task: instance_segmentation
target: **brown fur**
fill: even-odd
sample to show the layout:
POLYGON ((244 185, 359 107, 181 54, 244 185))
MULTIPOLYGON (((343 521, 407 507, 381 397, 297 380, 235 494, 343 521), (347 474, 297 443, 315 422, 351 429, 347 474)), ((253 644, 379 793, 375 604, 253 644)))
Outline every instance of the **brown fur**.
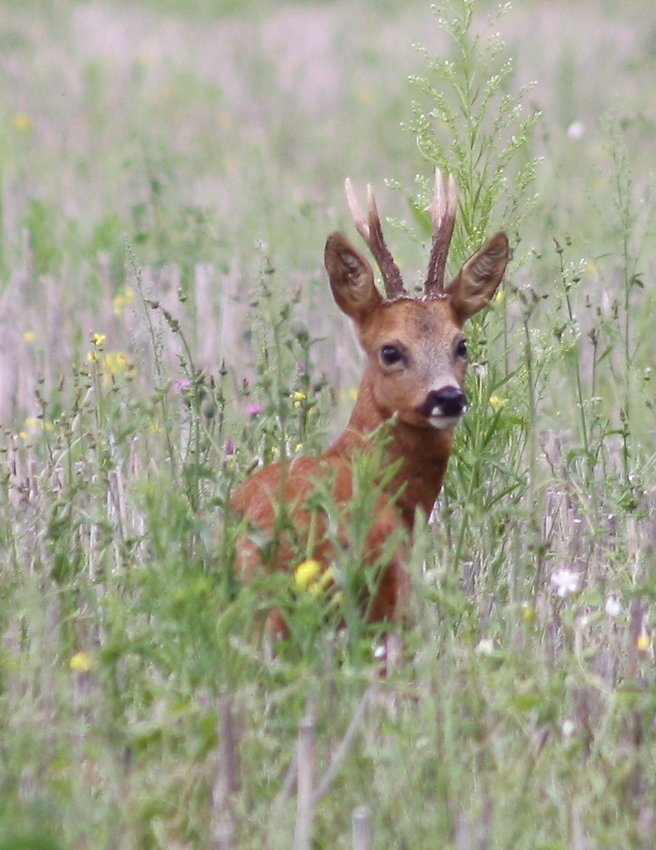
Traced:
MULTIPOLYGON (((440 491, 452 447, 456 415, 437 428, 428 415, 434 393, 446 387, 462 389, 467 361, 458 347, 464 322, 489 302, 502 278, 508 256, 508 241, 504 234, 497 234, 465 264, 446 291, 417 299, 405 295, 386 301, 377 290, 370 265, 341 233, 333 233, 326 242, 325 263, 335 302, 354 322, 367 362, 355 406, 345 431, 322 456, 301 458, 267 466, 250 476, 235 493, 232 504, 236 512, 247 517, 251 525, 274 536, 279 506, 284 504, 301 544, 300 551, 328 567, 334 556, 334 544, 326 534, 325 519, 308 509, 308 500, 319 481, 332 481, 332 497, 347 513, 353 494, 353 457, 370 449, 374 432, 391 419, 391 436, 385 448, 384 468, 399 460, 399 470, 380 496, 364 550, 367 563, 378 562, 387 540, 400 529, 411 532, 417 510, 428 516, 440 491), (391 345, 403 352, 403 362, 389 364, 384 361, 381 348, 391 345), (311 521, 319 524, 312 529, 314 545, 306 551, 311 521)), ((403 543, 384 567, 375 599, 369 600, 368 617, 373 622, 399 619, 407 605, 409 586, 403 543)), ((301 558, 287 535, 282 533, 267 558, 251 539, 245 537, 239 546, 238 567, 246 580, 261 568, 293 570, 301 558)), ((285 624, 277 611, 269 623, 274 632, 285 632, 285 624)), ((342 528, 340 544, 347 544, 342 528)))

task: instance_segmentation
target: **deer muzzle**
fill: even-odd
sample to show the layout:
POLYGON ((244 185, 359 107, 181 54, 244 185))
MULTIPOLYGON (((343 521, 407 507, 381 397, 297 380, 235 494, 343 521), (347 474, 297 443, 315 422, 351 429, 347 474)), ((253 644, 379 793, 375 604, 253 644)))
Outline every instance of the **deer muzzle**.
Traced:
POLYGON ((425 400, 417 409, 417 413, 425 417, 436 427, 445 427, 455 422, 466 412, 468 404, 466 396, 461 388, 453 386, 448 386, 438 390, 433 390, 428 393, 425 400))

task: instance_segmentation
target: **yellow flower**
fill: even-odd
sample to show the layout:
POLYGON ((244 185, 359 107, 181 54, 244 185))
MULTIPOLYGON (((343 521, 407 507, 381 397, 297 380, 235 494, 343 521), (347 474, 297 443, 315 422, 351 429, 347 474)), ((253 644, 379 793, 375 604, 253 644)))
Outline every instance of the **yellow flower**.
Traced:
POLYGON ((293 406, 298 409, 307 398, 306 394, 300 391, 295 391, 292 396, 293 400, 293 406))
POLYGON ((489 400, 490 405, 495 411, 506 405, 508 401, 508 399, 503 398, 496 395, 492 395, 489 400))
POLYGON ((321 564, 314 559, 307 559, 296 567, 294 575, 294 581, 296 588, 307 592, 311 597, 316 598, 324 594, 328 587, 333 584, 334 578, 334 572, 332 568, 323 569, 321 564))
POLYGON ((522 603, 521 610, 521 619, 526 623, 530 623, 534 622, 536 618, 536 614, 535 610, 531 604, 527 602, 522 603))
POLYGON ((90 655, 83 651, 81 651, 74 654, 69 661, 69 668, 75 672, 84 673, 89 672, 92 668, 93 664, 90 655))
POLYGON ((113 300, 113 311, 115 315, 120 316, 124 312, 125 308, 131 304, 135 298, 135 291, 130 287, 126 287, 116 295, 113 300))
POLYGON ((321 569, 321 564, 317 561, 313 559, 308 559, 299 564, 295 569, 294 578, 296 587, 300 589, 306 589, 316 578, 321 569))
POLYGON ((494 297, 494 301, 499 304, 503 304, 506 298, 506 294, 504 290, 499 290, 494 297))
POLYGON ((33 330, 29 329, 24 331, 22 336, 24 341, 29 344, 34 343, 36 339, 36 334, 33 330))
POLYGON ((137 58, 138 62, 142 65, 147 66, 152 64, 155 57, 155 55, 153 51, 147 48, 143 48, 137 52, 137 58))
POLYGON ((22 132, 29 131, 32 127, 32 122, 29 116, 24 113, 19 112, 12 115, 11 119, 11 123, 14 128, 22 132))
POLYGON ((91 341, 93 345, 97 348, 102 348, 107 340, 106 334, 97 332, 96 332, 91 335, 91 341))
POLYGON ((134 367, 127 355, 119 351, 110 351, 104 352, 101 347, 98 351, 92 351, 88 352, 86 358, 89 363, 98 363, 103 373, 103 379, 109 383, 112 377, 117 377, 123 374, 132 372, 134 367))
POLYGON ((593 260, 589 260, 585 265, 585 269, 591 277, 595 280, 599 280, 599 271, 597 265, 593 260))
POLYGON ((650 651, 651 647, 651 640, 649 635, 645 632, 641 632, 638 636, 636 642, 636 647, 638 651, 642 653, 646 653, 650 651))
POLYGON ((310 596, 316 598, 322 595, 333 582, 334 578, 334 573, 332 568, 327 568, 317 580, 313 582, 307 587, 307 591, 310 596))
POLYGON ((25 419, 25 424, 30 430, 35 431, 51 431, 54 427, 52 423, 44 420, 37 417, 32 416, 25 419))
POLYGON ((123 352, 109 351, 105 353, 104 360, 104 365, 107 372, 111 375, 115 376, 130 370, 132 369, 132 365, 126 355, 123 352))

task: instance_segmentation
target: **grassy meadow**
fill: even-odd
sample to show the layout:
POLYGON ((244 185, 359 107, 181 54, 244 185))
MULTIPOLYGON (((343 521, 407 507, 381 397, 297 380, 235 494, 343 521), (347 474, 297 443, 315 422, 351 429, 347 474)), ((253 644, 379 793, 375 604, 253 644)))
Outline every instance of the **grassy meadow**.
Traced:
MULTIPOLYGON (((655 247, 656 8, 643 0, 516 0, 514 7, 478 0, 379 0, 269 3, 226 0, 0 0, 0 707, 0 850, 308 848, 443 848, 447 850, 651 850, 656 844, 656 683, 650 615, 656 595, 655 247), (411 554, 412 604, 402 635, 404 661, 384 678, 372 656, 380 635, 351 612, 346 629, 335 635, 335 601, 316 585, 296 586, 293 575, 269 576, 243 587, 232 567, 241 523, 227 509, 230 494, 256 464, 323 449, 341 430, 354 399, 362 362, 348 322, 332 302, 322 264, 325 237, 339 227, 358 243, 343 194, 343 178, 374 186, 391 247, 410 287, 423 280, 430 234, 425 208, 435 165, 457 175, 462 203, 450 261, 453 271, 496 229, 508 231, 514 254, 501 295, 470 327, 469 409, 434 517, 420 524, 411 554), (285 609, 293 635, 274 656, 262 647, 260 624, 271 599, 285 609)), ((354 540, 369 522, 365 465, 354 540)))

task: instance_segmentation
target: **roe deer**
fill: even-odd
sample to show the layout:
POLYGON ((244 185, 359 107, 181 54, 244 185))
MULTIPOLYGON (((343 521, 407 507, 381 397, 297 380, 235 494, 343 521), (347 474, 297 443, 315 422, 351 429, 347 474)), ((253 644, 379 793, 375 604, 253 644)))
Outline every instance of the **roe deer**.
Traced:
MULTIPOLYGON (((445 268, 457 210, 457 189, 452 176, 447 183, 437 170, 434 197, 430 210, 433 222, 432 247, 423 296, 414 298, 406 291, 398 268, 386 245, 373 194, 368 186, 368 219, 361 214, 349 179, 345 184, 347 199, 354 222, 380 268, 387 297, 383 298, 376 287, 371 266, 343 234, 336 232, 328 237, 325 248, 325 264, 333 296, 339 308, 353 321, 367 360, 354 408, 344 433, 322 456, 286 460, 256 471, 235 492, 231 505, 260 533, 239 541, 238 569, 246 579, 261 568, 293 570, 300 559, 286 534, 273 548, 260 548, 255 541, 264 534, 276 534, 279 505, 283 506, 300 539, 308 544, 300 550, 327 569, 334 558, 336 542, 326 535, 328 522, 312 499, 318 481, 329 482, 335 504, 347 512, 354 490, 353 457, 374 449, 373 433, 388 421, 390 439, 383 449, 383 470, 398 462, 397 472, 382 490, 364 548, 365 563, 379 564, 390 536, 400 529, 412 531, 417 509, 429 516, 441 488, 453 442, 455 426, 468 408, 463 386, 468 356, 463 324, 491 300, 503 276, 509 255, 508 237, 500 231, 470 257, 448 287, 444 286, 445 268)), ((366 601, 369 621, 398 620, 407 604, 409 583, 402 544, 382 566, 374 597, 366 601)), ((288 631, 281 613, 274 611, 269 616, 268 630, 283 636, 288 631)), ((349 545, 342 528, 338 545, 349 545)))

